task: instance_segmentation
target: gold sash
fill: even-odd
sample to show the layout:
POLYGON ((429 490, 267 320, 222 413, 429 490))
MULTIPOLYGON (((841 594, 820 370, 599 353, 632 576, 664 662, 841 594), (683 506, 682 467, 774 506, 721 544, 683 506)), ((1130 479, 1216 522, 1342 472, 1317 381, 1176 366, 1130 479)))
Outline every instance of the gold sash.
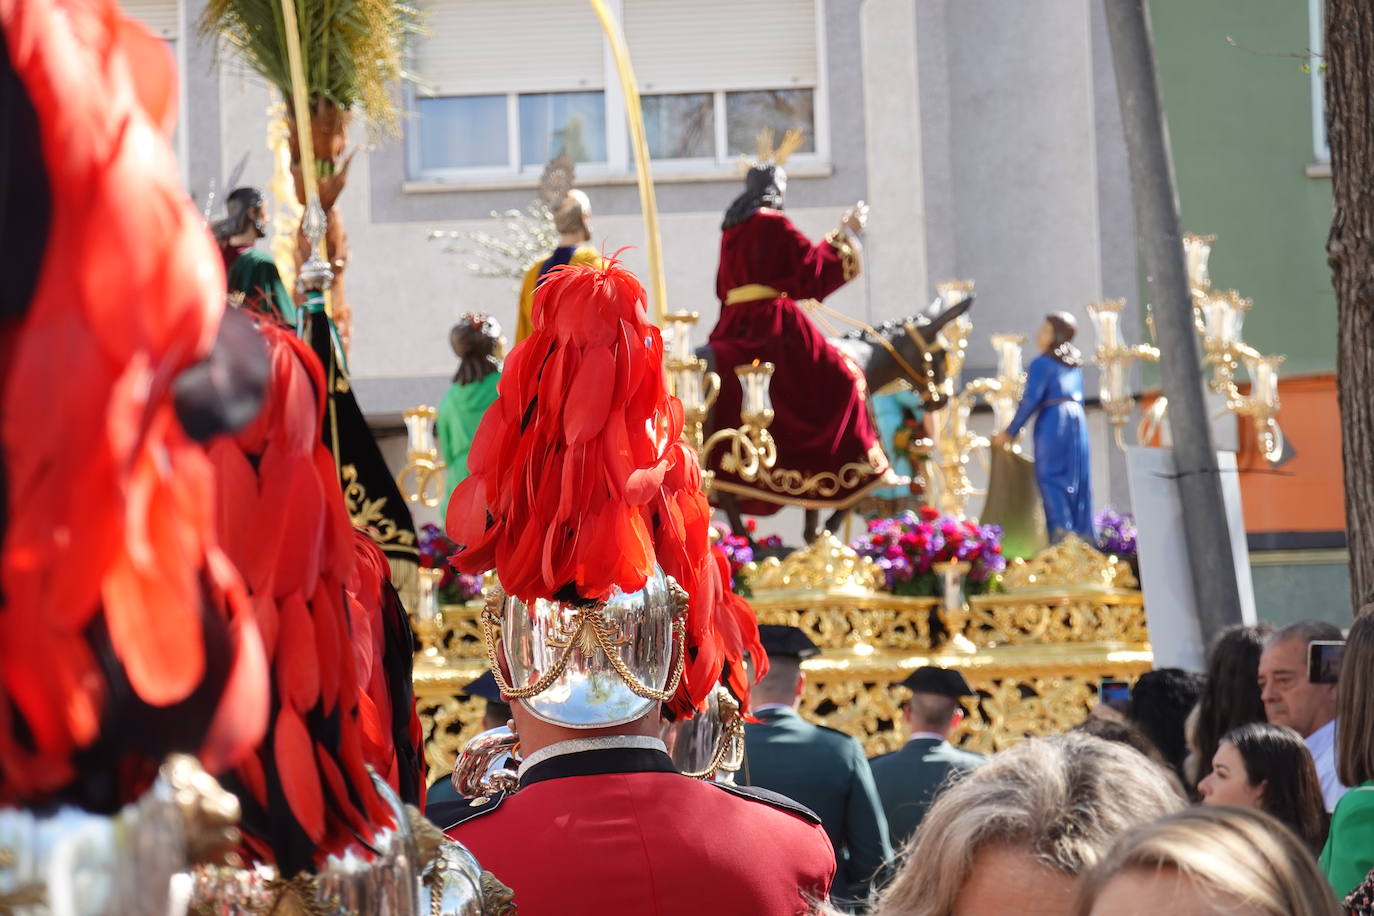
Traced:
POLYGON ((724 302, 725 306, 746 302, 787 297, 786 293, 762 284, 747 284, 732 289, 727 292, 724 302))

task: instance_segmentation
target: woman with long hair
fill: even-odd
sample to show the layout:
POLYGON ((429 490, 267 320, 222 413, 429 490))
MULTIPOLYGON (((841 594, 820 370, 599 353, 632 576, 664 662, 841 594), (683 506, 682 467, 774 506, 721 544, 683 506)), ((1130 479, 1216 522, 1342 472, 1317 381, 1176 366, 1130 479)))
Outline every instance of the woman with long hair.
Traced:
POLYGON ((1339 677, 1336 747, 1337 774, 1343 784, 1352 787, 1337 804, 1332 816, 1330 833, 1320 860, 1322 869, 1339 897, 1344 897, 1364 881, 1374 867, 1374 606, 1366 606, 1350 628, 1339 677))
POLYGON ((1259 661, 1265 639, 1273 630, 1267 623, 1252 626, 1238 625, 1224 630, 1213 643, 1209 656, 1206 682, 1198 704, 1194 754, 1184 768, 1185 783, 1195 797, 1197 782, 1209 772, 1220 739, 1236 727, 1249 723, 1267 721, 1257 682, 1259 661))
POLYGON ((1076 916, 1141 916, 1158 913, 1244 913, 1248 916, 1339 916, 1340 911, 1309 852, 1294 834, 1266 813, 1253 809, 1220 807, 1189 809, 1127 833, 1081 883, 1072 913, 1076 916))
POLYGON ((1318 775, 1311 754, 1301 736, 1291 728, 1264 723, 1250 723, 1232 730, 1223 737, 1213 758, 1211 771, 1199 784, 1204 806, 1228 805, 1256 808, 1273 816, 1292 830, 1314 855, 1318 854, 1326 838, 1328 824, 1318 775))

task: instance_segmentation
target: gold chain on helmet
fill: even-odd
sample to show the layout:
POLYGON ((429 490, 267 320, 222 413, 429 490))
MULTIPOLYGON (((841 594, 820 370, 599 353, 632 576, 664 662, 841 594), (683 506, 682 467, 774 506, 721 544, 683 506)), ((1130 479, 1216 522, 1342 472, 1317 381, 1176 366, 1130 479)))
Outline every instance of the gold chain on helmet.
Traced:
POLYGON ((498 586, 489 593, 481 616, 483 643, 492 673, 502 694, 515 699, 525 699, 544 692, 564 673, 574 649, 586 643, 587 635, 599 647, 613 668, 630 690, 640 697, 658 702, 668 702, 677 691, 685 668, 685 654, 686 628, 684 619, 689 595, 671 577, 667 577, 673 612, 672 637, 676 658, 672 674, 664 689, 659 690, 644 683, 630 670, 611 643, 603 612, 604 604, 578 610, 571 623, 568 637, 552 666, 542 675, 528 685, 517 687, 509 683, 500 665, 496 647, 500 634, 500 609, 506 598, 504 590, 498 586))
POLYGON ((712 758, 705 769, 693 772, 684 771, 682 775, 697 779, 711 779, 730 756, 732 749, 744 741, 745 735, 744 721, 739 705, 732 696, 725 694, 718 699, 718 709, 722 706, 728 707, 721 715, 723 729, 712 758))

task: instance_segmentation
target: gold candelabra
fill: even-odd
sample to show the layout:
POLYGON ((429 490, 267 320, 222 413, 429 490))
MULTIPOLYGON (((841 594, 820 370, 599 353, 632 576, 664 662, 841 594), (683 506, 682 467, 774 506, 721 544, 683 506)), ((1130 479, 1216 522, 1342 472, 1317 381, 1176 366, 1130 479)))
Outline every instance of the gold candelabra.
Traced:
MULTIPOLYGON (((1265 356, 1243 341, 1242 328, 1253 303, 1234 290, 1213 291, 1208 264, 1215 236, 1185 235, 1183 245, 1194 312, 1194 325, 1202 343, 1203 366, 1211 370, 1207 385, 1214 393, 1225 396, 1224 411, 1253 419, 1258 448, 1268 462, 1277 462, 1282 455, 1285 440, 1276 418, 1280 407, 1278 378, 1283 356, 1265 356), (1251 383, 1249 395, 1241 393, 1236 374, 1243 368, 1251 383)), ((1125 300, 1112 300, 1088 306, 1097 332, 1096 362, 1102 369, 1100 400, 1114 427, 1117 445, 1124 448, 1122 428, 1131 410, 1131 400, 1126 385, 1130 363, 1137 359, 1158 360, 1160 351, 1148 345, 1129 347, 1122 342, 1119 315, 1125 300)), ((1152 428, 1157 427, 1167 410, 1167 400, 1160 397, 1147 420, 1152 428)))
POLYGON ((691 340, 691 329, 701 318, 697 312, 678 311, 664 317, 668 327, 668 356, 666 364, 671 392, 682 402, 685 419, 684 437, 696 452, 703 471, 704 486, 709 490, 713 475, 709 468, 709 456, 719 446, 729 446, 721 461, 721 468, 747 481, 754 481, 774 467, 777 456, 776 442, 768 431, 774 417, 769 388, 775 367, 772 363, 756 361, 734 368, 742 390, 740 427, 719 429, 705 436, 706 421, 720 391, 720 376, 709 369, 706 360, 696 357, 691 340))
POLYGON ((1087 310, 1094 327, 1097 342, 1095 361, 1101 371, 1099 401, 1112 426, 1115 440, 1119 448, 1125 449, 1124 430, 1132 409, 1133 399, 1128 388, 1129 375, 1132 364, 1138 361, 1158 361, 1159 349, 1148 344, 1130 345, 1125 343, 1120 323, 1121 313, 1125 305, 1125 299, 1113 299, 1089 304, 1087 310))
POLYGON ((407 462, 396 478, 399 489, 409 503, 421 503, 430 508, 438 507, 443 497, 442 476, 445 466, 440 460, 435 435, 436 410, 433 406, 422 405, 403 412, 403 418, 408 434, 407 462))

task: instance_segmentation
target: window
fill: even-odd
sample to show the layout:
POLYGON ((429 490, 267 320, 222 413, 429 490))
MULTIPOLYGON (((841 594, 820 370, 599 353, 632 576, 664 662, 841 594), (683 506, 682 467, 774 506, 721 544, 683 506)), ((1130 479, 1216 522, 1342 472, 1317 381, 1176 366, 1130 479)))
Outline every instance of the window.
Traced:
POLYGON ((523 95, 519 97, 520 136, 520 161, 522 168, 541 170, 547 162, 560 155, 567 155, 578 163, 604 163, 606 159, 606 122, 604 93, 555 93, 523 95))
MULTIPOLYGON (((453 179, 539 174, 549 160, 564 152, 586 168, 582 174, 630 174, 634 167, 615 66, 589 3, 571 2, 551 6, 545 0, 427 0, 428 35, 416 49, 414 68, 422 81, 408 145, 411 177, 453 179)), ((754 152, 759 131, 801 129, 806 139, 799 155, 822 161, 829 151, 818 113, 824 110, 823 86, 819 78, 818 0, 701 0, 691 5, 675 0, 613 0, 611 6, 622 22, 640 86, 642 109, 650 156, 670 169, 732 169, 739 154, 754 152)))
POLYGON ((779 139, 788 130, 797 129, 803 132, 803 142, 798 153, 815 153, 815 141, 813 91, 809 89, 734 92, 726 94, 726 116, 729 156, 753 153, 757 147, 757 137, 762 130, 771 129, 779 139))
POLYGON ((1324 83, 1324 33, 1321 0, 1308 0, 1309 34, 1309 62, 1311 86, 1313 151, 1315 164, 1329 164, 1330 156, 1325 120, 1324 83))
POLYGON ((508 149, 507 97, 497 95, 418 99, 418 115, 425 128, 419 133, 419 168, 424 171, 477 168, 508 168, 510 164, 508 149))
POLYGON ((641 96, 641 107, 650 155, 654 159, 696 159, 717 157, 715 127, 715 95, 704 93, 686 93, 669 95, 641 96))

